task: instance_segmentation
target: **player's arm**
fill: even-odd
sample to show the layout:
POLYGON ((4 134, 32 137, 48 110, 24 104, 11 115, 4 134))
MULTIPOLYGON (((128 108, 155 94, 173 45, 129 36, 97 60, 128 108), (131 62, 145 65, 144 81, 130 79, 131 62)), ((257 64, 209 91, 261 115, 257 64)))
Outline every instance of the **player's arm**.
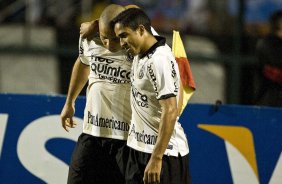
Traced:
POLYGON ((80 34, 82 38, 89 40, 91 40, 99 34, 99 20, 98 19, 88 22, 83 22, 80 27, 80 34))
POLYGON ((75 101, 77 97, 80 93, 88 80, 89 70, 90 70, 89 66, 82 63, 78 57, 73 67, 72 73, 67 96, 66 101, 61 113, 61 119, 62 127, 67 131, 69 131, 69 128, 74 128, 76 124, 72 119, 74 115, 75 111, 75 101))
POLYGON ((174 129, 175 124, 178 113, 176 97, 170 97, 170 98, 159 100, 160 105, 162 110, 161 119, 157 141, 156 143, 150 159, 146 167, 143 180, 144 180, 145 184, 149 183, 160 182, 160 175, 162 164, 162 159, 169 142, 174 129))

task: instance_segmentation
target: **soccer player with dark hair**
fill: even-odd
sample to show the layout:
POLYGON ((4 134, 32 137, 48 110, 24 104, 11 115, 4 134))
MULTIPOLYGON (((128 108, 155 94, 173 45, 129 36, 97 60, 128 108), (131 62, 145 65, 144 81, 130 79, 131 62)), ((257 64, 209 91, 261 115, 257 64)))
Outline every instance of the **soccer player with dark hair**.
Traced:
POLYGON ((178 112, 177 107, 179 95, 180 78, 177 64, 171 50, 165 43, 165 38, 152 35, 150 27, 151 27, 150 18, 140 9, 133 8, 124 11, 114 18, 111 23, 114 28, 116 34, 120 39, 120 43, 123 49, 131 55, 135 56, 133 61, 131 75, 131 96, 132 118, 127 143, 129 147, 129 155, 125 177, 126 183, 130 184, 151 183, 186 184, 191 183, 189 171, 188 155, 189 150, 186 136, 183 129, 178 121, 178 112))

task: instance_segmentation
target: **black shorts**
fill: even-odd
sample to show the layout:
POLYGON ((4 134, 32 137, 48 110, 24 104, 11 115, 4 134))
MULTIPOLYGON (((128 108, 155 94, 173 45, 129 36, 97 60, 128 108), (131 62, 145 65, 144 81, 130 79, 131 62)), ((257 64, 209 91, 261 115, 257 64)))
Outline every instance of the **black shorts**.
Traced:
MULTIPOLYGON (((161 173, 161 184, 191 184, 191 179, 189 171, 189 155, 175 157, 173 156, 168 156, 164 155, 163 157, 161 173)), ((127 167, 125 175, 126 184, 143 184, 143 178, 145 169, 148 162, 150 158, 151 154, 145 153, 129 148, 129 156, 127 164, 127 167)))
POLYGON ((76 146, 72 155, 71 162, 69 167, 68 180, 68 184, 95 184, 124 184, 124 176, 125 168, 128 156, 128 148, 126 145, 126 141, 113 139, 96 137, 86 134, 82 133, 79 137, 76 146))

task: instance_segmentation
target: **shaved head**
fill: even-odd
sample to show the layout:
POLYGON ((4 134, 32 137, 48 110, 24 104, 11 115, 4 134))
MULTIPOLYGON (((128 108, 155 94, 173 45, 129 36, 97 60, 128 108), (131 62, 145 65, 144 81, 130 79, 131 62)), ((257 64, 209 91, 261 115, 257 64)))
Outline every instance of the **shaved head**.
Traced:
POLYGON ((124 7, 116 4, 110 4, 105 8, 100 16, 99 21, 99 28, 100 38, 105 48, 112 52, 116 52, 120 50, 121 49, 120 42, 119 38, 117 37, 111 24, 112 24, 112 20, 119 15, 119 14, 127 9, 135 8, 139 8, 138 6, 134 5, 129 5, 124 7))
POLYGON ((111 20, 114 18, 123 11, 126 9, 122 6, 114 4, 111 4, 105 8, 100 16, 99 21, 99 28, 100 38, 105 48, 112 52, 116 52, 120 50, 121 49, 120 45, 119 40, 116 36, 114 31, 112 27, 111 26, 111 20))
POLYGON ((116 4, 112 4, 110 5, 105 8, 100 16, 99 23, 99 27, 101 26, 106 28, 110 28, 110 21, 114 18, 120 13, 126 9, 122 6, 116 4))
POLYGON ((125 9, 136 8, 141 8, 136 5, 131 4, 126 6, 125 5, 125 9))

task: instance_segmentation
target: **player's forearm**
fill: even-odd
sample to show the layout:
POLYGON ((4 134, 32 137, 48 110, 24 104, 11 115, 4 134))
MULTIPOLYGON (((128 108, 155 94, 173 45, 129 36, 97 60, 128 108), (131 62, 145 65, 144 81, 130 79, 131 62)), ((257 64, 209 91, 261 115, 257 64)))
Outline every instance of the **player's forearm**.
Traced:
POLYGON ((75 101, 77 97, 82 90, 88 80, 89 70, 89 66, 82 64, 79 58, 77 58, 73 68, 70 82, 67 97, 66 104, 73 104, 75 101))
POLYGON ((151 157, 154 159, 154 158, 158 159, 162 159, 163 156, 170 140, 172 133, 173 133, 176 120, 178 112, 177 107, 177 105, 173 105, 172 104, 168 105, 162 106, 162 113, 161 120, 159 128, 158 136, 157 141, 155 146, 151 157))

